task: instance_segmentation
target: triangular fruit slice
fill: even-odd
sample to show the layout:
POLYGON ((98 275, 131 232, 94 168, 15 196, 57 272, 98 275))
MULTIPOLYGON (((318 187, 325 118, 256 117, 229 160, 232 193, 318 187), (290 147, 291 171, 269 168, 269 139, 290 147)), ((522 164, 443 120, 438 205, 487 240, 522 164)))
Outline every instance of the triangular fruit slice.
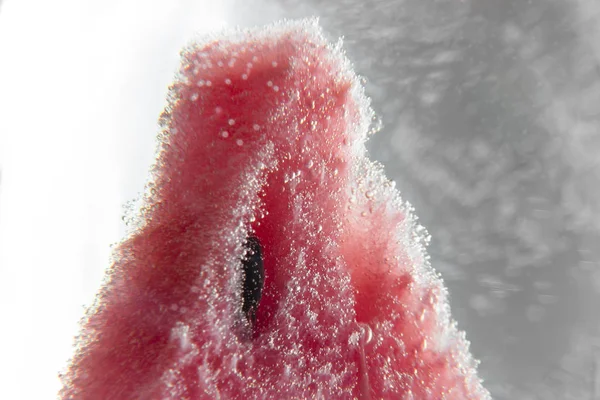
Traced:
POLYGON ((84 322, 77 351, 64 378, 63 399, 489 399, 478 378, 466 342, 450 318, 446 292, 438 275, 430 268, 424 249, 428 237, 379 166, 368 160, 364 144, 373 115, 359 80, 339 47, 328 44, 315 20, 282 23, 250 31, 237 31, 187 48, 164 114, 157 161, 132 232, 118 248, 105 283, 84 322))

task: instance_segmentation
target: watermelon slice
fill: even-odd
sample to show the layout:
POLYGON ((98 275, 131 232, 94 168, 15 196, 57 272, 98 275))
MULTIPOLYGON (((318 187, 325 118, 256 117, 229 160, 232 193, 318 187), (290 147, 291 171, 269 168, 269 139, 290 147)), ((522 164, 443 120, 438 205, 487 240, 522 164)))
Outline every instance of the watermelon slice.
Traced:
POLYGON ((440 278, 429 265, 424 249, 428 237, 379 165, 367 159, 364 145, 373 115, 359 81, 339 46, 328 45, 315 19, 277 24, 260 29, 239 31, 187 47, 164 114, 157 161, 132 232, 117 249, 105 283, 85 319, 74 358, 63 376, 62 399, 489 399, 489 394, 480 383, 465 339, 450 318, 447 295, 440 278))

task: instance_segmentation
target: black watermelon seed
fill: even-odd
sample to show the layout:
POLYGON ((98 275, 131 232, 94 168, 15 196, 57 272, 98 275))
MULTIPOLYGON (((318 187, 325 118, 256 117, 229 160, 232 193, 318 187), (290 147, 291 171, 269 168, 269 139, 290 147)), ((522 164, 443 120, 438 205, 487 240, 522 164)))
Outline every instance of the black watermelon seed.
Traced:
POLYGON ((244 257, 242 258, 243 286, 243 297, 242 310, 249 322, 254 323, 256 316, 256 310, 261 299, 264 282, 264 271, 262 251, 259 240, 254 236, 249 236, 244 246, 246 250, 244 257))

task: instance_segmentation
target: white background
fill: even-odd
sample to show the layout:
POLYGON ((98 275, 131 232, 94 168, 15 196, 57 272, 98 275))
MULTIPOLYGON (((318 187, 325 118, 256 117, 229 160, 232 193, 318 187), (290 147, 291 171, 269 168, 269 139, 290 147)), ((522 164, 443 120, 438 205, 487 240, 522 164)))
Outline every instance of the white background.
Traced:
POLYGON ((196 33, 228 25, 231 12, 225 1, 182 2, 104 1, 8 1, 0 8, 0 166, 2 173, 0 187, 0 397, 7 399, 52 399, 60 386, 56 373, 66 365, 84 304, 90 304, 102 278, 104 268, 108 265, 109 247, 123 235, 122 205, 142 191, 148 168, 153 158, 158 116, 164 105, 167 88, 178 65, 179 49, 196 33))

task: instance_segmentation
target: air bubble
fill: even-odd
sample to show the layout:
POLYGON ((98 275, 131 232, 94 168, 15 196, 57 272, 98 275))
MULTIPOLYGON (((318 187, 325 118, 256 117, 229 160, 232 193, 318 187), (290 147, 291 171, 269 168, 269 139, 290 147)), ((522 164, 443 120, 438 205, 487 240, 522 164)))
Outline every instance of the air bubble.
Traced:
POLYGON ((201 87, 204 86, 205 82, 204 80, 200 80, 197 82, 197 86, 201 87))
POLYGON ((223 138, 227 138, 229 135, 228 131, 223 131, 222 130, 221 135, 223 138))
POLYGON ((274 91, 277 92, 279 91, 279 88, 276 84, 273 88, 274 91))
POLYGON ((206 81, 206 86, 208 87, 212 86, 212 82, 209 80, 206 81))
POLYGON ((224 65, 222 61, 218 61, 217 64, 220 68, 221 67, 224 65))
POLYGON ((277 67, 278 63, 275 61, 273 61, 272 64, 273 67, 277 67))
POLYGON ((367 323, 359 323, 361 329, 363 334, 364 339, 364 343, 366 344, 370 343, 373 337, 373 333, 371 328, 369 324, 367 323))
POLYGON ((229 67, 233 67, 235 64, 236 59, 231 59, 228 63, 228 65, 229 67))
POLYGON ((365 194, 366 198, 371 199, 373 198, 374 194, 373 192, 369 190, 370 191, 365 192, 365 194))
POLYGON ((247 68, 249 68, 249 69, 253 67, 253 64, 250 62, 247 63, 247 68))
POLYGON ((527 319, 531 322, 537 322, 541 321, 544 317, 545 313, 545 309, 541 306, 536 304, 532 304, 527 307, 526 313, 527 319))
POLYGON ((176 327, 171 331, 171 340, 175 339, 179 339, 180 350, 187 351, 191 349, 191 343, 189 339, 189 327, 182 324, 178 323, 176 327))
POLYGON ((248 79, 248 75, 246 74, 242 74, 242 78, 243 80, 247 80, 248 79))
POLYGON ((238 139, 237 138, 236 143, 238 146, 242 146, 244 143, 242 139, 238 139))
POLYGON ((253 127, 254 130, 257 131, 261 128, 260 127, 258 124, 254 124, 253 127))
POLYGON ((257 56, 253 56, 252 60, 254 61, 252 62, 257 62, 258 61, 258 57, 257 56))
POLYGON ((313 160, 308 160, 307 165, 306 163, 306 167, 310 169, 311 168, 312 168, 314 164, 313 160))
POLYGON ((267 86, 272 87, 273 86, 273 82, 269 80, 267 83, 267 86))
POLYGON ((197 93, 193 93, 190 97, 191 102, 192 101, 196 101, 198 98, 199 97, 197 93))
POLYGON ((229 125, 232 126, 235 124, 235 120, 233 119, 229 119, 228 122, 229 125))
POLYGON ((233 82, 229 79, 225 79, 225 84, 227 85, 229 85, 233 82))
POLYGON ((217 114, 221 114, 223 110, 221 107, 217 106, 215 109, 215 113, 217 114))

